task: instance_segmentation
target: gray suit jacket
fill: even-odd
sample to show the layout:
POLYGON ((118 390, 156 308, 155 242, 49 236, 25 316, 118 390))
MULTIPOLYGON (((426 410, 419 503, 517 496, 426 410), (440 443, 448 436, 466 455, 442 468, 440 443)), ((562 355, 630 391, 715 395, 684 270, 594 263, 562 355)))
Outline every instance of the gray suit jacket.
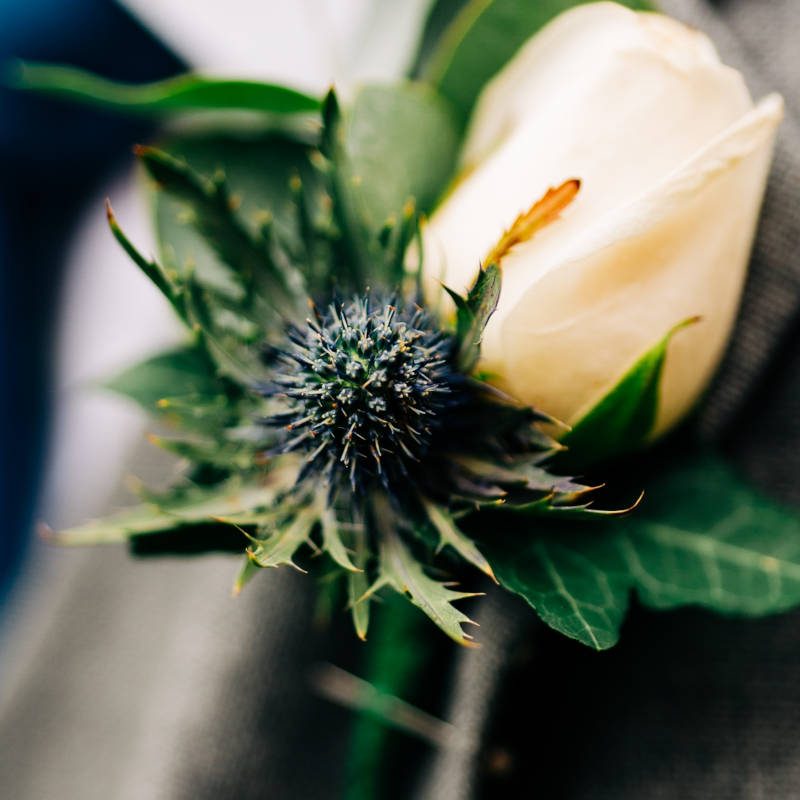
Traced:
MULTIPOLYGON (((314 626, 310 580, 287 570, 260 576, 236 601, 226 599, 235 562, 218 556, 187 561, 132 561, 121 550, 52 554, 32 577, 14 629, 3 645, 4 694, 0 711, 0 785, 2 796, 22 800, 269 798, 308 800, 339 797, 351 714, 317 697, 309 688, 308 671, 321 659, 352 663, 351 643, 314 626)), ((757 621, 728 620, 692 610, 664 615, 636 611, 626 626, 621 645, 608 653, 595 654, 546 630, 522 603, 495 591, 479 606, 484 646, 480 651, 446 649, 440 669, 452 677, 441 707, 458 732, 451 743, 399 764, 417 797, 458 800, 479 796, 534 795, 549 798, 783 798, 800 796, 800 612, 757 621)), ((750 478, 778 497, 800 505, 800 107, 799 0, 661 0, 662 9, 709 32, 727 61, 743 71, 756 97, 774 89, 783 93, 788 105, 737 332, 699 422, 704 436, 722 444, 750 478)))

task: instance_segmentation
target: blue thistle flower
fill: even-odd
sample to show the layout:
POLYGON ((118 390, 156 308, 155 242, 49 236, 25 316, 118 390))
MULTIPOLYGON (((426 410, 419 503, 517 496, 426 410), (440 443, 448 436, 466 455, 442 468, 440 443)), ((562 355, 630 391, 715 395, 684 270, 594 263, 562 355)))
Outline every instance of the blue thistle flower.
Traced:
POLYGON ((451 367, 452 339, 439 329, 420 307, 399 305, 396 300, 382 301, 368 296, 332 303, 323 311, 317 311, 304 327, 290 326, 285 349, 273 352, 273 380, 262 393, 282 400, 285 409, 267 419, 267 425, 284 428, 281 452, 304 452, 307 458, 299 480, 319 473, 329 482, 332 496, 347 483, 354 494, 361 495, 377 484, 394 493, 400 482, 408 481, 415 465, 425 457, 443 420, 443 413, 455 399, 457 381, 451 367))

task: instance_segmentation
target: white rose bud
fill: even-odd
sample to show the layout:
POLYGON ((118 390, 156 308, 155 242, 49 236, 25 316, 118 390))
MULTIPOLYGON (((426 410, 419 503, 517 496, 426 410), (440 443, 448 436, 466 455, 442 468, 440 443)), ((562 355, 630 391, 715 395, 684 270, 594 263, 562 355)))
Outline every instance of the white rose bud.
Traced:
POLYGON ((481 365, 512 396, 568 422, 576 421, 616 384, 627 369, 677 323, 698 315, 702 320, 677 334, 670 345, 663 375, 655 435, 666 431, 688 411, 708 383, 725 348, 735 318, 768 171, 775 131, 782 116, 782 98, 773 94, 754 106, 740 73, 722 64, 707 36, 663 15, 634 12, 612 3, 596 3, 566 12, 533 37, 481 94, 466 138, 461 176, 423 232, 428 292, 438 293, 441 283, 464 293, 475 279, 477 267, 512 221, 548 189, 574 177, 581 180, 581 193, 559 218, 502 258, 503 286, 498 307, 484 334, 481 365))

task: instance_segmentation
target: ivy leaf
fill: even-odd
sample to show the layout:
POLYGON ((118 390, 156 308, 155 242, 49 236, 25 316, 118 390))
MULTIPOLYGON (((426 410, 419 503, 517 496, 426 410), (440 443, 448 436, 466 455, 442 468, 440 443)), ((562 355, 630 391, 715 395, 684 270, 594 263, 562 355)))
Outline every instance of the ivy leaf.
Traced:
POLYGON ((500 584, 523 597, 551 627, 595 649, 606 649, 617 641, 631 590, 636 592, 643 604, 657 610, 693 605, 724 613, 754 616, 778 612, 800 604, 800 516, 767 499, 743 483, 719 457, 697 454, 666 467, 647 485, 647 499, 638 513, 622 520, 560 528, 541 520, 535 527, 511 526, 499 534, 494 524, 492 536, 481 538, 483 549, 493 566, 500 584))
POLYGON ((476 624, 451 604, 458 600, 476 596, 478 594, 454 591, 446 584, 428 577, 420 563, 403 543, 393 529, 384 529, 380 551, 380 568, 378 578, 369 590, 367 595, 372 595, 381 588, 389 586, 399 593, 407 595, 411 602, 419 608, 447 635, 460 644, 468 646, 475 646, 470 635, 464 632, 462 626, 467 623, 476 624))
POLYGON ((588 411, 579 419, 560 442, 567 448, 553 461, 557 467, 570 469, 581 468, 641 447, 651 432, 655 423, 659 405, 661 376, 671 340, 680 331, 700 320, 696 317, 681 321, 633 364, 616 384, 588 411))
POLYGON ((33 90, 72 100, 131 113, 164 115, 192 111, 243 110, 263 113, 282 114, 318 111, 320 104, 319 100, 296 90, 278 85, 252 81, 208 78, 192 74, 187 74, 150 84, 132 85, 111 81, 86 71, 66 66, 36 63, 20 63, 12 75, 12 82, 18 88, 33 90))
MULTIPOLYGON (((508 590, 520 595, 533 607, 544 622, 565 635, 597 650, 607 649, 618 642, 620 628, 628 607, 629 583, 624 574, 618 574, 604 562, 604 542, 592 541, 590 536, 574 536, 565 530, 561 536, 531 534, 531 541, 517 549, 507 542, 508 550, 498 551, 489 546, 487 551, 496 572, 499 583, 508 590)), ((609 536, 609 531, 598 531, 596 537, 609 536)))
MULTIPOLYGON (((433 84, 457 110, 463 123, 467 119, 475 101, 484 85, 507 63, 530 37, 560 13, 587 0, 536 0, 530 3, 517 0, 469 0, 444 30, 429 53, 421 55, 418 60, 422 62, 421 78, 433 84)), ((653 5, 645 0, 623 0, 623 5, 640 10, 653 10, 653 5)), ((438 17, 435 7, 429 18, 432 24, 437 23, 438 17)), ((429 42, 431 37, 423 36, 423 42, 429 42)))
POLYGON ((615 546, 620 560, 644 605, 659 609, 690 605, 700 605, 719 612, 752 615, 771 614, 800 604, 800 515, 764 497, 739 479, 735 472, 719 458, 707 456, 697 458, 665 473, 649 491, 641 523, 638 514, 623 523, 615 538, 615 546))

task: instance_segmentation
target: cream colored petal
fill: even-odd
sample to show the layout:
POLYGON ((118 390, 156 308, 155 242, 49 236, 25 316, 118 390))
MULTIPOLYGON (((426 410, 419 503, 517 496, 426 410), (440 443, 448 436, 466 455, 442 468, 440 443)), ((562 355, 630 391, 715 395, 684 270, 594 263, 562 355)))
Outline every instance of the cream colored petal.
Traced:
POLYGON ((746 97, 747 93, 737 72, 721 64, 714 46, 705 34, 662 14, 636 12, 614 2, 599 2, 578 6, 559 15, 521 48, 514 58, 481 92, 461 161, 467 166, 483 161, 521 121, 530 116, 541 116, 539 102, 549 103, 572 88, 604 70, 609 56, 622 52, 639 52, 657 58, 675 72, 687 74, 694 70, 708 68, 726 73, 720 80, 732 82, 738 95, 746 97))
POLYGON ((560 263, 557 254, 565 244, 599 219, 644 193, 748 111, 753 104, 739 74, 720 63, 708 38, 662 16, 637 14, 614 4, 581 6, 557 19, 525 47, 483 94, 465 146, 470 169, 430 221, 424 237, 429 291, 435 291, 437 278, 458 290, 467 289, 481 260, 511 221, 549 188, 575 176, 583 180, 582 192, 558 227, 544 231, 524 249, 525 257, 507 263, 503 304, 538 279, 546 264, 560 263))
MULTIPOLYGON (((661 432, 685 414, 706 386, 725 347, 737 309, 770 161, 775 130, 782 116, 782 99, 773 94, 638 200, 612 214, 562 249, 564 260, 556 267, 544 270, 541 278, 513 300, 512 306, 491 321, 484 340, 484 367, 504 375, 502 383, 511 394, 568 422, 576 419, 619 379, 629 365, 677 322, 699 313, 703 321, 679 334, 671 345, 662 384, 663 394, 656 429, 661 432)), ((560 237, 558 221, 549 232, 560 237)))

